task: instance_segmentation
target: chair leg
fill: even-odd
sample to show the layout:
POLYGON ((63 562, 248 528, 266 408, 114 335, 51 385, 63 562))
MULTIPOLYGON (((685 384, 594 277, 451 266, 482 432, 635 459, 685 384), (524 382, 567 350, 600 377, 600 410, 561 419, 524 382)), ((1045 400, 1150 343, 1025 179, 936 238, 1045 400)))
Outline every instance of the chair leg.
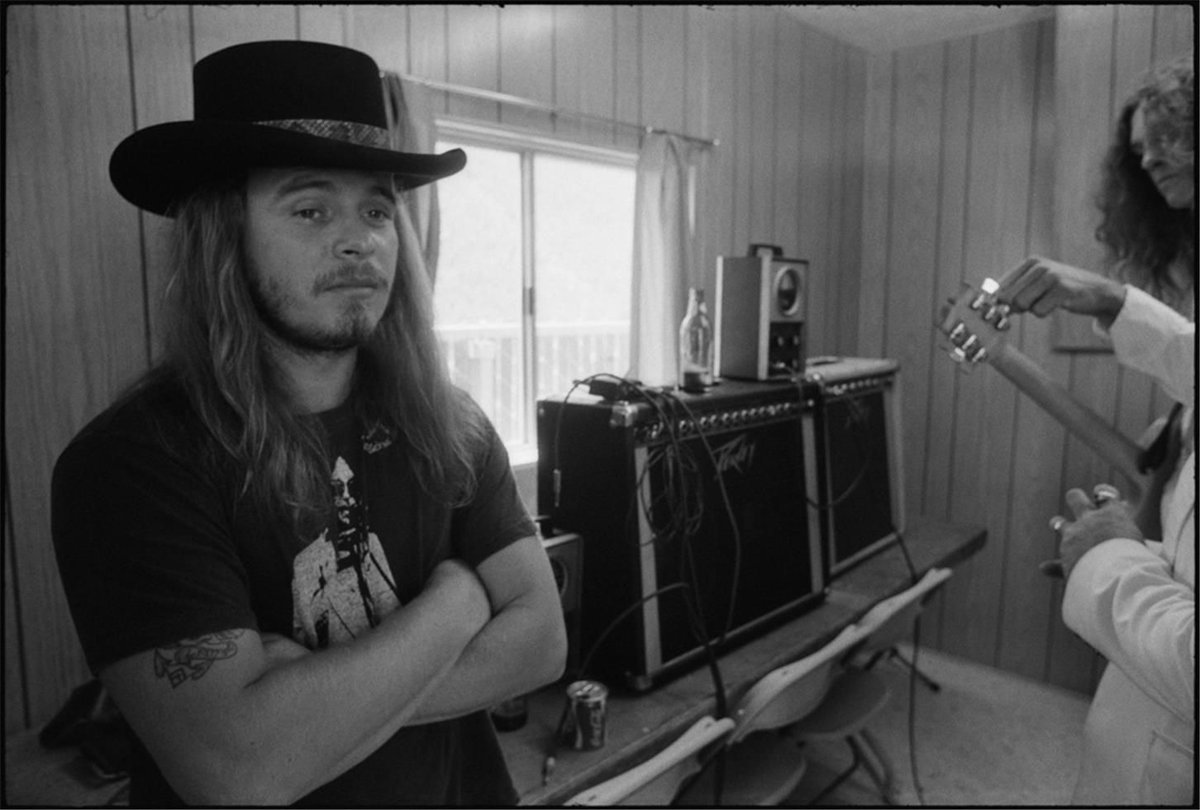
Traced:
POLYGON ((870 761, 871 757, 863 756, 864 763, 874 779, 882 794, 885 802, 890 805, 896 804, 895 798, 893 794, 894 780, 894 772, 889 758, 875 735, 866 728, 860 732, 863 748, 870 751, 879 768, 878 772, 870 761))
POLYGON ((846 769, 836 776, 834 780, 809 801, 809 805, 818 805, 828 795, 847 780, 862 762, 861 752, 853 741, 851 737, 847 737, 846 741, 851 750, 853 757, 851 765, 846 769))
POLYGON ((940 692, 941 688, 940 684, 927 675, 906 658, 897 649, 891 648, 889 657, 897 659, 919 678, 932 692, 940 692))

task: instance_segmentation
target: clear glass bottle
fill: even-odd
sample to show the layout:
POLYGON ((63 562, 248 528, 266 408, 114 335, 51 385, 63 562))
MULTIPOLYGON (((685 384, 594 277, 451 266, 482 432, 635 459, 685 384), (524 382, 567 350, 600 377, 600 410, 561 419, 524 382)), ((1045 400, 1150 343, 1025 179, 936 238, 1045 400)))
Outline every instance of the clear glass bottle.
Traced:
POLYGON ((713 329, 707 313, 703 289, 690 288, 687 312, 681 323, 679 336, 680 385, 686 392, 702 393, 713 385, 713 329))

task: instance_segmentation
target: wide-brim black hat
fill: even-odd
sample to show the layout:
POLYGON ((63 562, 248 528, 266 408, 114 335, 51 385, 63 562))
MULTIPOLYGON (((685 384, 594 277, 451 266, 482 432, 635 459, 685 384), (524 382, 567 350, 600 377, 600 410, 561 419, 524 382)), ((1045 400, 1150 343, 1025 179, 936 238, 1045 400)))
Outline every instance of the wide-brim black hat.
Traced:
POLYGON ((236 176, 251 168, 302 166, 389 172, 395 176, 398 189, 413 188, 453 174, 465 166, 466 156, 458 148, 439 155, 391 150, 380 73, 374 60, 359 51, 323 43, 292 41, 262 41, 233 46, 204 57, 194 66, 194 120, 158 124, 136 132, 117 145, 110 160, 110 178, 121 195, 140 208, 171 217, 173 206, 207 181, 236 176))

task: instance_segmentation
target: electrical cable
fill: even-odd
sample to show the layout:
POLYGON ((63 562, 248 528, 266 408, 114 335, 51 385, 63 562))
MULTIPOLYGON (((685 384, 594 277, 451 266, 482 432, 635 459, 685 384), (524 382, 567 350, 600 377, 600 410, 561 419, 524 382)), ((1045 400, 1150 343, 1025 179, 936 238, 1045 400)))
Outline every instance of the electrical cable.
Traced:
POLYGON ((686 582, 675 582, 658 589, 651 593, 641 597, 621 611, 605 628, 593 643, 577 672, 576 680, 584 678, 588 672, 592 658, 613 630, 626 618, 646 602, 674 590, 691 588, 686 582))
MULTIPOLYGON (((670 404, 678 403, 686 409, 686 405, 671 394, 638 386, 639 393, 655 408, 668 439, 666 449, 660 457, 669 473, 679 469, 679 477, 670 476, 667 483, 678 483, 678 490, 668 485, 666 492, 671 520, 666 534, 654 526, 653 503, 648 507, 643 503, 643 509, 656 543, 663 536, 680 538, 680 580, 692 582, 691 599, 684 598, 693 636, 704 648, 713 679, 719 716, 723 717, 727 715, 725 690, 706 625, 698 577, 691 552, 691 542, 701 526, 703 511, 702 488, 699 481, 699 468, 680 438, 677 423, 655 398, 661 396, 670 404)), ((693 415, 693 424, 703 439, 703 433, 693 415)), ((652 459, 648 456, 645 473, 654 465, 652 459)), ((727 631, 723 631, 718 646, 724 642, 727 631)), ((732 584, 736 590, 737 582, 735 577, 732 584)), ((733 518, 731 509, 729 513, 732 524, 733 518)))
MULTIPOLYGON (((919 780, 916 751, 915 713, 916 683, 918 676, 918 657, 920 638, 920 612, 914 617, 913 638, 913 657, 909 670, 908 738, 909 743, 910 769, 919 804, 925 806, 922 786, 919 780)), ((915 585, 918 581, 917 571, 913 563, 903 534, 893 527, 893 531, 896 535, 898 544, 905 560, 912 584, 915 585)))
POLYGON ((554 509, 558 508, 560 502, 561 484, 561 467, 560 463, 561 431, 563 418, 570 396, 581 386, 601 378, 610 377, 622 383, 626 381, 612 374, 599 373, 575 381, 564 397, 556 418, 554 437, 554 456, 552 474, 554 509))
MULTIPOLYGON (((858 488, 862 483, 873 459, 870 447, 861 431, 849 431, 855 440, 862 461, 854 477, 841 493, 833 497, 826 503, 815 501, 806 495, 805 499, 809 506, 820 511, 830 511, 844 503, 858 488)), ((843 401, 852 412, 850 420, 855 421, 855 416, 863 418, 864 406, 856 399, 850 398, 843 401)), ((828 417, 824 381, 816 380, 819 392, 817 398, 823 411, 823 419, 828 417)), ((800 392, 801 402, 803 402, 803 389, 801 380, 793 378, 800 392)), ((797 421, 798 425, 802 425, 803 407, 797 421)))
POLYGON ((909 692, 908 731, 909 742, 910 768, 914 787, 918 801, 922 807, 926 804, 922 786, 919 779, 916 753, 915 706, 918 654, 920 639, 920 615, 918 614, 914 620, 913 643, 913 660, 910 669, 909 692))
MULTIPOLYGON (((677 582, 666 586, 642 597, 622 610, 605 628, 592 644, 581 664, 575 671, 574 677, 570 678, 571 682, 582 680, 589 670, 592 657, 609 635, 621 622, 647 601, 674 590, 688 588, 687 583, 677 582)), ((553 733, 546 758, 547 763, 553 762, 556 758, 560 740, 571 709, 571 701, 568 694, 564 698, 563 708, 553 733)), ((544 779, 548 779, 548 771, 545 771, 544 779)))
POLYGON ((912 586, 918 583, 918 577, 917 570, 914 565, 903 534, 892 525, 892 531, 896 536, 898 545, 904 558, 909 574, 912 586))
MULTIPOLYGON (((681 437, 676 411, 681 407, 699 436, 716 473, 724 505, 734 534, 735 560, 733 584, 727 618, 717 645, 723 644, 732 626, 741 562, 741 539, 725 485, 710 445, 695 416, 683 401, 669 392, 655 390, 612 374, 597 374, 575 382, 564 398, 555 425, 553 480, 556 510, 560 505, 562 482, 560 456, 562 423, 567 401, 576 388, 601 378, 614 381, 622 394, 636 394, 656 412, 664 441, 656 448, 651 448, 635 483, 636 497, 631 501, 627 524, 634 519, 633 508, 640 507, 650 529, 651 539, 645 542, 661 543, 664 538, 678 540, 680 581, 664 587, 626 607, 614 618, 593 643, 578 671, 581 678, 589 671, 592 658, 600 646, 622 621, 649 600, 676 588, 684 588, 685 614, 693 636, 703 649, 713 683, 718 717, 728 717, 727 695, 712 639, 708 633, 691 542, 703 524, 704 502, 699 465, 681 437), (660 472, 661 494, 656 495, 645 483, 656 465, 660 472), (646 502, 645 493, 650 489, 650 501, 646 502)), ((724 758, 721 750, 714 781, 714 801, 718 804, 723 790, 724 758)), ((555 734, 555 746, 567 719, 571 704, 567 700, 555 734)))
POLYGON ((673 401, 682 407, 693 425, 706 451, 709 461, 713 467, 725 510, 733 534, 734 560, 730 601, 725 624, 717 645, 723 644, 732 627, 736 604, 738 586, 740 582, 742 559, 742 542, 740 532, 724 480, 723 476, 707 436, 701 427, 698 419, 685 402, 677 397, 672 397, 673 401))

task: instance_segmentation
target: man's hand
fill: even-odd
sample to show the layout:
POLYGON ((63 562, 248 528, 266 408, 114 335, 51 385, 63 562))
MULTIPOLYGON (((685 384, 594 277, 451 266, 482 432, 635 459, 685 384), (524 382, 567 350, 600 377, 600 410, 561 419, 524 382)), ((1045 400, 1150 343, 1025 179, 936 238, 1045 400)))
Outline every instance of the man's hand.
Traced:
POLYGON ((1074 567, 1086 552, 1097 545, 1111 539, 1120 538, 1143 540, 1143 534, 1134 521, 1130 505, 1125 501, 1113 498, 1099 500, 1099 506, 1080 489, 1071 489, 1066 494, 1066 501, 1075 516, 1074 522, 1056 518, 1051 522, 1058 524, 1061 537, 1059 548, 1063 576, 1068 579, 1074 567))
POLYGON ((1072 312, 1096 317, 1103 328, 1107 329, 1124 304, 1125 288, 1123 284, 1096 273, 1037 256, 1031 256, 1004 276, 1000 281, 996 297, 1000 302, 1008 304, 1014 312, 1031 312, 1041 318, 1060 308, 1072 312))

